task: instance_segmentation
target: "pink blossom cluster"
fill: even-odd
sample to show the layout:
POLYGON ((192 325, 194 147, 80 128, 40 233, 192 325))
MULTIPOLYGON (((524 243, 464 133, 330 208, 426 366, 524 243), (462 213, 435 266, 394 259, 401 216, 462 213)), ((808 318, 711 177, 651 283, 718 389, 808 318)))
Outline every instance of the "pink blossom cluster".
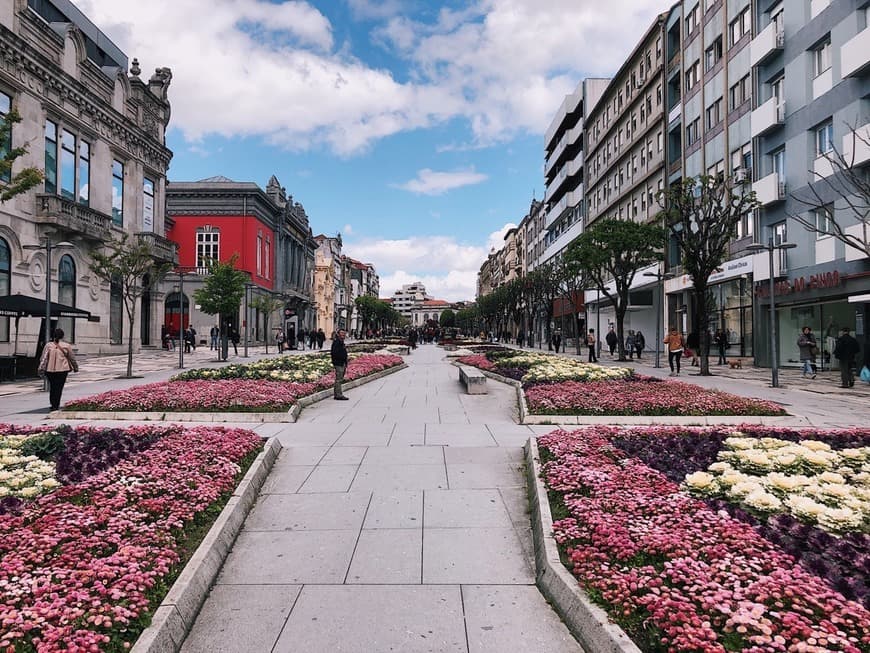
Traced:
POLYGON ((111 640, 134 638, 136 622, 149 610, 154 589, 178 561, 183 526, 234 487, 242 459, 262 445, 261 438, 249 430, 203 427, 169 432, 152 446, 107 470, 74 485, 65 486, 27 505, 20 515, 0 515, 0 651, 34 650, 42 652, 63 650, 102 651, 111 640))
MULTIPOLYGON (((245 412, 250 411, 273 412, 285 411, 300 398, 332 385, 334 381, 334 372, 330 372, 314 382, 273 381, 256 379, 184 380, 147 384, 120 390, 115 390, 68 402, 64 407, 71 410, 216 412, 245 412)), ((391 355, 365 355, 349 361, 345 379, 350 381, 402 363, 402 357, 391 355)))
POLYGON ((475 367, 484 370, 492 370, 497 366, 492 362, 483 354, 476 354, 468 356, 457 358, 459 363, 475 367))
POLYGON ((786 412, 774 402, 742 397, 719 391, 703 389, 692 384, 676 381, 660 381, 641 376, 623 380, 579 382, 575 381, 536 385, 526 388, 525 392, 530 411, 534 414, 632 415, 780 415, 786 412))
POLYGON ((542 472, 547 485, 563 503, 570 516, 554 523, 554 534, 569 559, 572 572, 592 595, 600 598, 613 618, 627 626, 633 638, 652 638, 671 651, 846 651, 853 653, 870 650, 870 613, 859 604, 848 600, 759 535, 753 528, 680 492, 679 486, 635 458, 630 458, 610 443, 608 430, 584 429, 572 432, 557 430, 539 439, 546 459, 542 472))

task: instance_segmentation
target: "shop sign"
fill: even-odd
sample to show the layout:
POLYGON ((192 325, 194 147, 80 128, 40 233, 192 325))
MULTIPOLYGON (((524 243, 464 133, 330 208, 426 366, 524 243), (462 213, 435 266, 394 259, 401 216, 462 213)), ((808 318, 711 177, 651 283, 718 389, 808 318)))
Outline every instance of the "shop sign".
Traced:
MULTIPOLYGON (((712 285, 736 277, 753 272, 753 261, 754 257, 752 255, 728 261, 722 264, 719 269, 708 277, 708 285, 712 285)), ((665 281, 665 292, 670 293, 677 292, 693 286, 692 280, 690 275, 683 275, 679 277, 665 281)))
MULTIPOLYGON (((779 281, 774 283, 774 292, 776 296, 788 295, 818 289, 835 288, 841 285, 843 278, 839 271, 831 271, 779 281)), ((768 281, 759 281, 756 285, 756 297, 768 297, 770 293, 768 281)))

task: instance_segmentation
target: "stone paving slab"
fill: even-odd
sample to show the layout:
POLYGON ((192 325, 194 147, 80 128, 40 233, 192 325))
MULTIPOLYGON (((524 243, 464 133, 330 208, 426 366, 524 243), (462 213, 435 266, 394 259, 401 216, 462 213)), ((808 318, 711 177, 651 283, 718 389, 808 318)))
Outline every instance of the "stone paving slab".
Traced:
POLYGON ((512 527, 502 528, 431 528, 425 527, 423 542, 423 584, 534 584, 535 576, 526 558, 517 534, 512 527))
POLYGON ((423 533, 420 529, 397 529, 379 530, 363 530, 360 534, 347 577, 347 584, 415 584, 421 582, 423 533))
POLYGON ((378 493, 387 493, 398 490, 414 490, 447 489, 448 485, 446 468, 443 464, 439 465, 374 465, 362 464, 351 486, 351 491, 374 491, 378 493))
POLYGON ((489 464, 467 463, 447 464, 448 479, 451 489, 478 489, 523 486, 525 483, 522 475, 523 467, 521 463, 501 463, 489 464))
POLYGON ((425 525, 426 529, 433 528, 482 527, 499 528, 511 527, 512 523, 501 496, 497 490, 452 490, 428 491, 424 493, 424 503, 425 525))
POLYGON ((300 493, 312 494, 317 493, 348 492, 360 465, 324 465, 316 468, 308 477, 298 491, 300 493))
POLYGON ((423 491, 394 491, 389 493, 375 493, 370 503, 363 526, 364 529, 392 529, 423 528, 423 491))
POLYGON ((291 531, 360 529, 370 500, 369 492, 338 492, 313 495, 294 494, 264 495, 248 516, 245 526, 245 531, 291 531))

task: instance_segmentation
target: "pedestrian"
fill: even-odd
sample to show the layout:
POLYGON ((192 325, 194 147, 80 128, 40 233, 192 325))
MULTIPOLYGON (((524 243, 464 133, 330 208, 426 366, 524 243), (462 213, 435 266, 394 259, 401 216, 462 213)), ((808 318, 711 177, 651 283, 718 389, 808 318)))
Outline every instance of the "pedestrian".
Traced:
POLYGON ((217 350, 219 346, 218 342, 220 333, 220 331, 217 325, 213 325, 210 330, 210 350, 217 350))
POLYGON ((613 357, 618 343, 618 337, 614 329, 614 325, 611 324, 608 332, 605 338, 605 340, 608 346, 611 357, 613 357))
POLYGON ((169 330, 167 325, 163 324, 161 327, 161 340, 162 348, 167 350, 171 349, 170 345, 171 341, 169 335, 169 330))
POLYGON ((589 329, 588 334, 586 340, 588 351, 588 362, 592 362, 597 363, 598 359, 596 355, 596 347, 597 343, 594 329, 589 329))
POLYGON ((240 335, 238 331, 235 327, 231 326, 229 333, 229 338, 234 348, 235 355, 238 355, 238 345, 240 341, 240 335))
POLYGON ((284 343, 285 339, 283 330, 279 329, 276 333, 276 341, 279 353, 284 351, 284 343))
POLYGON ((553 338, 553 342, 554 348, 556 353, 559 353, 562 340, 561 330, 557 329, 554 334, 553 338))
POLYGON ((699 366, 700 356, 700 334, 694 330, 689 335, 685 343, 684 352, 686 357, 691 357, 690 366, 699 366))
POLYGON ((312 328, 309 332, 308 337, 308 345, 309 349, 314 350, 317 339, 317 333, 316 329, 312 328))
POLYGON ((192 349, 193 341, 193 336, 189 327, 183 331, 183 344, 185 353, 190 353, 192 349))
POLYGON ((718 365, 724 365, 727 363, 726 356, 726 350, 729 345, 728 337, 724 331, 720 328, 716 332, 714 336, 714 344, 716 344, 718 351, 718 365))
POLYGON ((189 326, 190 336, 190 341, 192 349, 195 351, 197 346, 196 338, 197 336, 197 332, 193 326, 189 326))
POLYGON ((801 331, 801 335, 797 338, 797 345, 799 349, 799 360, 803 364, 802 371, 802 377, 811 376, 812 380, 816 378, 817 370, 815 359, 818 354, 818 348, 816 339, 810 326, 804 326, 801 331))
POLYGON ((668 353, 668 360, 671 371, 670 376, 678 376, 680 373, 680 361, 684 348, 684 340, 682 334, 679 334, 676 327, 671 327, 668 335, 664 338, 663 343, 666 344, 666 349, 668 353))
POLYGON ((641 358, 641 354, 645 347, 645 338, 640 330, 635 331, 635 347, 637 359, 640 360, 641 358))
POLYGON ((850 335, 850 327, 843 327, 840 336, 836 341, 836 345, 833 354, 839 361, 841 376, 841 387, 845 388, 854 386, 855 379, 854 378, 853 367, 855 363, 855 358, 860 351, 860 345, 856 339, 850 335))
POLYGON ((348 355, 344 340, 346 336, 346 332, 342 329, 338 329, 333 338, 330 352, 331 360, 335 372, 334 389, 334 400, 347 400, 342 391, 342 383, 346 370, 348 359, 348 355))
POLYGON ((635 336, 633 330, 629 330, 628 334, 626 337, 624 345, 625 347, 625 351, 628 355, 629 359, 633 359, 635 347, 635 336))
POLYGON ((307 332, 304 328, 300 328, 298 336, 297 349, 304 349, 307 338, 307 332))
POLYGON ((52 333, 52 340, 44 346, 38 369, 39 373, 47 378, 49 386, 50 410, 58 410, 60 406, 61 395, 69 372, 78 372, 79 368, 71 345, 63 340, 65 333, 61 328, 55 328, 52 333))
POLYGON ((322 328, 318 328, 316 338, 319 351, 322 350, 326 337, 325 333, 322 328))
POLYGON ((517 335, 517 344, 519 348, 523 348, 523 344, 525 338, 523 330, 520 330, 517 335))

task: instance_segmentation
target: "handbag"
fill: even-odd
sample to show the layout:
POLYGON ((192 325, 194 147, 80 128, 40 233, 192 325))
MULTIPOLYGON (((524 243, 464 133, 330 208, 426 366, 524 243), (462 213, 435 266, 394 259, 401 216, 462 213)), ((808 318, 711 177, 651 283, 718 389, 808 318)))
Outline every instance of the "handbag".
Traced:
POLYGON ((811 356, 815 357, 818 356, 819 352, 819 348, 817 346, 813 345, 812 347, 811 345, 810 352, 811 356))
POLYGON ((60 348, 64 354, 73 372, 78 372, 79 370, 78 365, 76 361, 70 358, 69 352, 64 348, 60 348))

